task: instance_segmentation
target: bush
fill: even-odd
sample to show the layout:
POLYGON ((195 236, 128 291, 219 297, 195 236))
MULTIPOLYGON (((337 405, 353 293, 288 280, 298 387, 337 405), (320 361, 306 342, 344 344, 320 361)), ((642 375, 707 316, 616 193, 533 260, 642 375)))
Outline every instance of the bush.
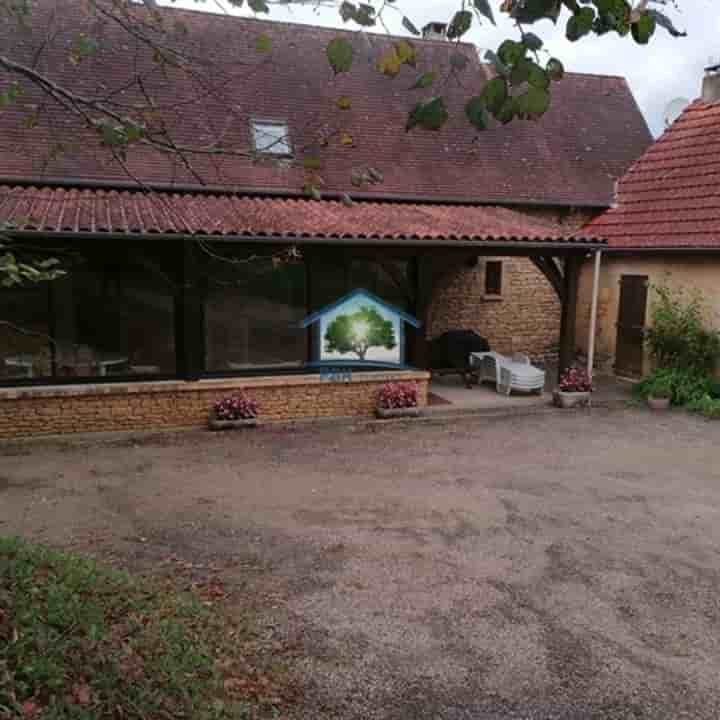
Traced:
POLYGON ((713 371, 720 352, 720 337, 717 332, 705 328, 705 303, 701 294, 697 293, 690 294, 660 285, 654 287, 656 298, 652 308, 651 325, 646 331, 645 338, 652 356, 659 368, 678 368, 707 373, 713 371))
POLYGON ((581 368, 574 367, 566 369, 562 374, 559 382, 558 389, 563 392, 588 392, 592 391, 592 384, 587 372, 581 368))
POLYGON ((716 385, 709 374, 695 369, 683 368, 657 368, 639 383, 634 391, 644 399, 650 396, 659 397, 670 396, 673 405, 682 406, 689 406, 699 401, 706 396, 711 397, 716 385), (660 389, 667 390, 666 396, 657 394, 660 389))
POLYGON ((688 405, 688 409, 709 418, 714 419, 720 418, 720 400, 709 395, 702 396, 702 398, 695 400, 688 405))
POLYGON ((224 398, 216 403, 214 406, 215 417, 219 420, 230 420, 253 419, 257 417, 259 409, 258 403, 252 398, 241 393, 237 395, 224 398))
POLYGON ((385 384, 380 388, 378 396, 378 404, 380 408, 385 409, 415 408, 418 404, 418 390, 416 383, 390 382, 385 384))

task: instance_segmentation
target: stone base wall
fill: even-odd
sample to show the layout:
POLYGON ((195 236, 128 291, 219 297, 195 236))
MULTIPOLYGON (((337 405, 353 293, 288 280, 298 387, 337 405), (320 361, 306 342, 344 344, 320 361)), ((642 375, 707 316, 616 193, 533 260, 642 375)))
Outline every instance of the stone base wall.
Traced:
POLYGON ((357 372, 346 382, 323 382, 318 375, 307 375, 213 380, 66 386, 0 389, 0 438, 15 438, 35 436, 108 431, 129 431, 207 426, 210 410, 216 400, 244 390, 256 399, 260 406, 260 421, 283 421, 341 416, 370 417, 375 411, 377 395, 382 384, 391 381, 416 382, 419 390, 419 403, 422 408, 427 404, 428 372, 395 371, 386 373, 357 372))

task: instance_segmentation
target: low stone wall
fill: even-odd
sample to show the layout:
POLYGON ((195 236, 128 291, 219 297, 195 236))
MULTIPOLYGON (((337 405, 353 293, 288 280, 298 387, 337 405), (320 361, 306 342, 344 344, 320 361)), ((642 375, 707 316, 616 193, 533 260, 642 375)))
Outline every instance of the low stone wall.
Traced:
POLYGON ((282 421, 340 416, 369 417, 374 413, 378 390, 383 383, 391 381, 415 382, 419 387, 419 405, 426 406, 429 373, 420 371, 394 371, 390 372, 355 372, 348 381, 328 382, 321 380, 319 375, 304 375, 202 380, 195 382, 175 381, 159 382, 11 388, 0 388, 0 439, 60 434, 178 428, 206 426, 213 402, 244 389, 260 403, 260 420, 282 421))

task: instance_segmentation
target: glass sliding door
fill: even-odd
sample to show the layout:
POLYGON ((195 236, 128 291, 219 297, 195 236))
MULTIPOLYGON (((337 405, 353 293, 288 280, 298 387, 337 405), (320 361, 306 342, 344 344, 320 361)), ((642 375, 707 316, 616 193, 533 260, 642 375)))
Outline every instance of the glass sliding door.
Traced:
POLYGON ((203 258, 201 277, 205 286, 204 303, 205 347, 206 351, 205 368, 207 372, 229 372, 265 368, 278 370, 302 367, 307 358, 307 332, 299 326, 306 313, 306 286, 305 267, 302 262, 285 262, 268 254, 260 256, 234 248, 220 247, 215 244, 203 258))

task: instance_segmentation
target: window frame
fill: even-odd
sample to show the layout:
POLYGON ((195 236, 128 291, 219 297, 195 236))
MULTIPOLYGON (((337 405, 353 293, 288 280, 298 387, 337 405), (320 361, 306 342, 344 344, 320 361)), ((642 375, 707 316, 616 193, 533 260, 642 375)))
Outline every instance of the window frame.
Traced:
POLYGON ((293 145, 288 121, 261 117, 252 117, 250 120, 250 133, 254 152, 258 155, 263 157, 280 158, 293 158, 293 145), (287 149, 280 152, 269 150, 275 143, 275 141, 265 148, 259 148, 257 140, 257 133, 256 126, 262 125, 279 127, 283 127, 285 131, 283 142, 287 149))
POLYGON ((492 300, 497 300, 502 299, 504 291, 505 268, 503 260, 486 260, 484 265, 483 286, 483 295, 485 299, 492 300), (498 277, 497 282, 498 292, 492 292, 488 290, 488 269, 490 265, 496 266, 498 269, 498 277))

